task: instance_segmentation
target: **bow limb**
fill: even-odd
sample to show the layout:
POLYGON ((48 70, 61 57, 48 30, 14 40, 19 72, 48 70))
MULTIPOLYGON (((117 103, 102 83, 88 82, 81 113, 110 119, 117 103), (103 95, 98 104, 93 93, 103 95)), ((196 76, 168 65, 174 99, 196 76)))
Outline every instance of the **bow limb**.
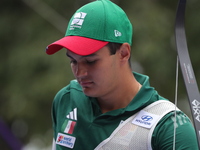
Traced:
POLYGON ((199 147, 200 149, 200 95, 196 80, 193 69, 188 51, 187 44, 186 36, 185 31, 185 26, 184 24, 185 20, 185 16, 186 0, 179 0, 179 4, 177 10, 175 25, 175 34, 177 49, 178 56, 181 69, 184 81, 186 88, 187 93, 190 106, 193 119, 193 121, 197 137, 199 147))

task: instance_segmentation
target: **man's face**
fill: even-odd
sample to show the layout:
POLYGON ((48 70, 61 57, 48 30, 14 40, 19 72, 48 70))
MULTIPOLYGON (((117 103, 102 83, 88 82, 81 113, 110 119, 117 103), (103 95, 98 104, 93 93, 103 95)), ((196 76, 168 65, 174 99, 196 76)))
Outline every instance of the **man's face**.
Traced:
POLYGON ((117 53, 114 55, 110 55, 110 52, 107 46, 90 55, 85 56, 81 56, 74 53, 68 50, 67 55, 70 59, 71 68, 74 75, 77 80, 82 87, 83 91, 87 96, 94 97, 102 97, 106 96, 111 93, 116 88, 118 79, 117 77, 119 69, 119 60, 117 53))

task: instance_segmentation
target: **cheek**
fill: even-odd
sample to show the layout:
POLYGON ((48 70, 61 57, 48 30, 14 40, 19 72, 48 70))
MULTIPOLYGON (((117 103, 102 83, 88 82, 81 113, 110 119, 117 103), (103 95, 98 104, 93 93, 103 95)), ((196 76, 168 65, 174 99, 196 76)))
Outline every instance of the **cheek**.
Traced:
POLYGON ((71 65, 71 70, 74 76, 75 76, 75 71, 76 73, 75 69, 76 70, 75 66, 71 64, 70 67, 71 65))
POLYGON ((89 73, 94 81, 95 82, 102 85, 103 84, 109 83, 113 81, 116 77, 117 72, 116 61, 114 57, 111 59, 112 58, 105 59, 100 62, 96 65, 94 67, 90 68, 89 73))
POLYGON ((95 70, 92 74, 92 76, 95 82, 99 84, 100 85, 110 84, 108 83, 111 82, 115 75, 114 70, 114 68, 108 65, 104 65, 100 67, 95 69, 95 70))

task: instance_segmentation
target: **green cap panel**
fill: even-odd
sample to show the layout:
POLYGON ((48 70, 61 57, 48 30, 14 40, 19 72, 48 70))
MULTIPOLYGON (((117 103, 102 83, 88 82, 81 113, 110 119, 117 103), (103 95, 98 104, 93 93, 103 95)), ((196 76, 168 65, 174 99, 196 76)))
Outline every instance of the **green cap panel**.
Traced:
POLYGON ((132 42, 132 26, 127 16, 123 10, 120 7, 108 0, 98 0, 85 5, 76 11, 76 12, 72 17, 69 23, 65 36, 80 36, 94 39, 104 41, 120 43, 124 43, 126 42, 130 44, 131 46, 132 42))

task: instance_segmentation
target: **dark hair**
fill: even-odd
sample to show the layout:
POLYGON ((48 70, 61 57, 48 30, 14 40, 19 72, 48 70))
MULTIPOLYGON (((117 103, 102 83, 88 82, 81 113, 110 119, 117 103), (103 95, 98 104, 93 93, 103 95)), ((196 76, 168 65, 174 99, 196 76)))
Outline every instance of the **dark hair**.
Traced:
MULTIPOLYGON (((107 45, 110 51, 111 56, 112 55, 115 55, 117 50, 119 50, 122 44, 123 43, 119 43, 109 42, 107 45)), ((130 62, 131 58, 130 56, 129 61, 129 65, 131 68, 131 60, 130 62)))
POLYGON ((109 42, 107 45, 110 51, 111 56, 112 55, 116 54, 116 50, 117 52, 118 48, 119 50, 122 44, 121 43, 117 43, 109 42))

